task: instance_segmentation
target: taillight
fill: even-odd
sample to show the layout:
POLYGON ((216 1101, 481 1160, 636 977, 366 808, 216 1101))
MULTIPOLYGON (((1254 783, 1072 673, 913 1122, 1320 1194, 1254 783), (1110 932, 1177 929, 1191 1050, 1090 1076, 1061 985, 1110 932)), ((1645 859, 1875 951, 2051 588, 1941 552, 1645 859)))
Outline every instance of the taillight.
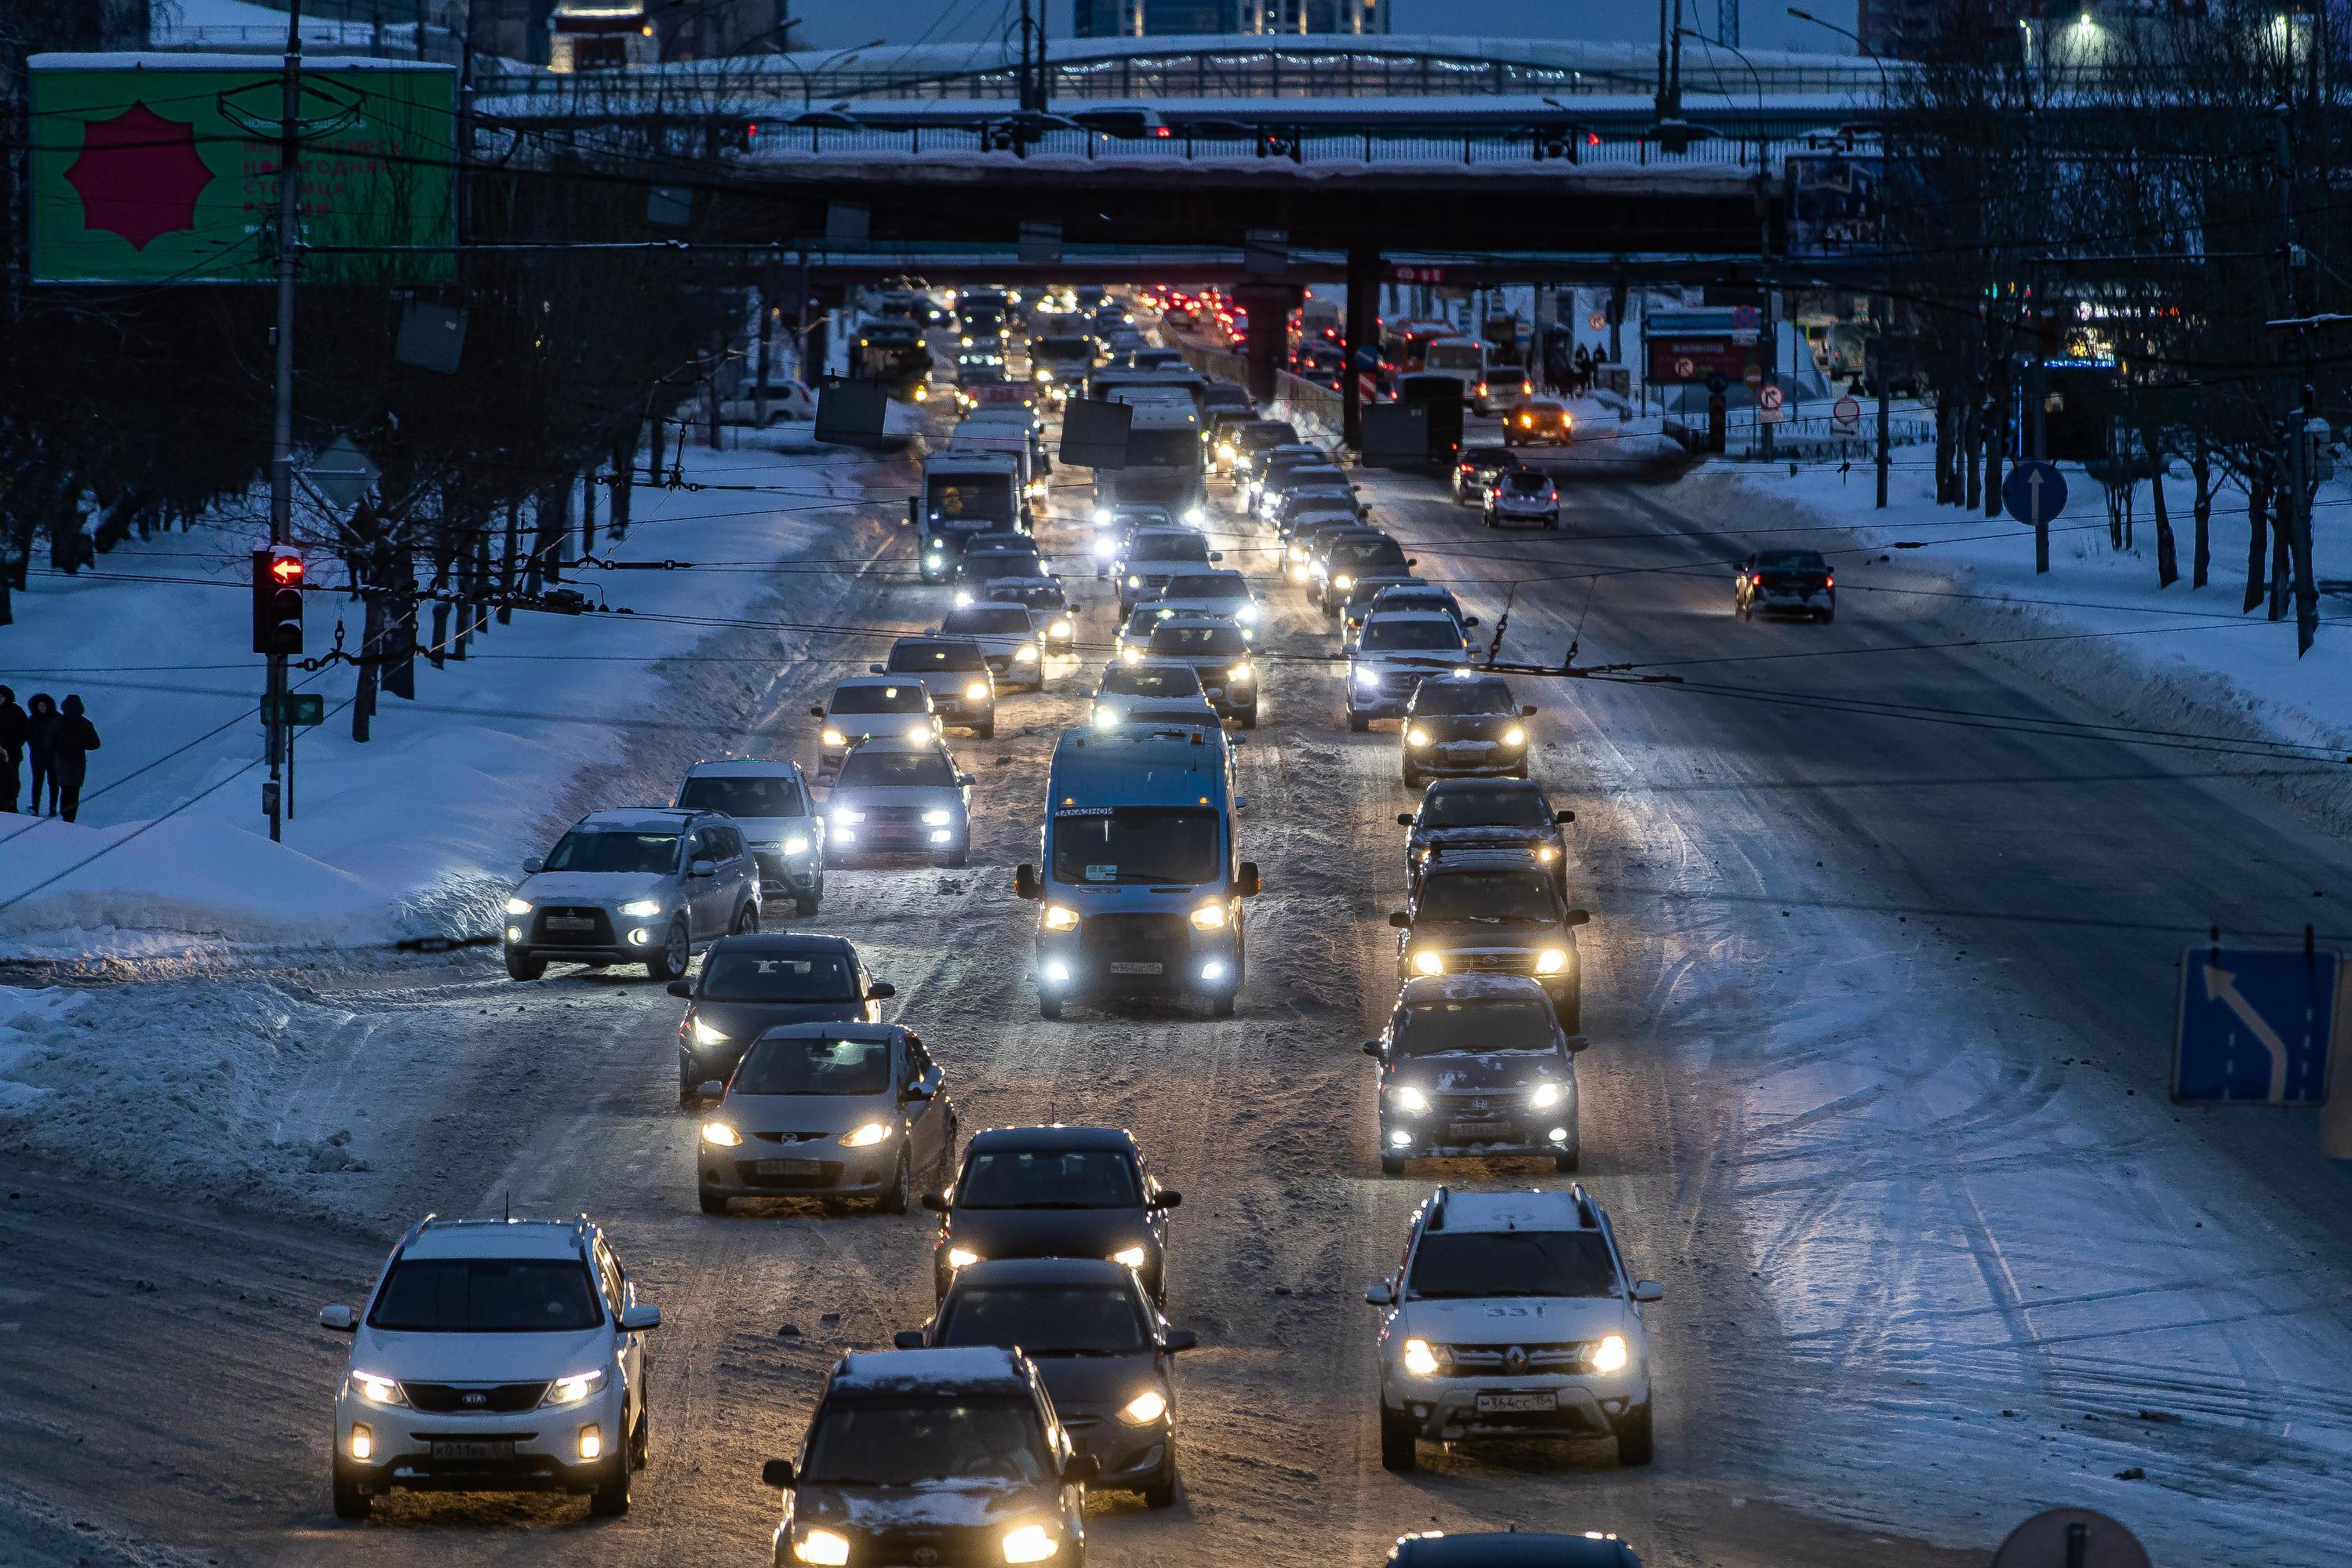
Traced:
POLYGON ((1825 589, 1834 589, 1834 577, 1832 575, 1826 578, 1824 583, 1825 589))

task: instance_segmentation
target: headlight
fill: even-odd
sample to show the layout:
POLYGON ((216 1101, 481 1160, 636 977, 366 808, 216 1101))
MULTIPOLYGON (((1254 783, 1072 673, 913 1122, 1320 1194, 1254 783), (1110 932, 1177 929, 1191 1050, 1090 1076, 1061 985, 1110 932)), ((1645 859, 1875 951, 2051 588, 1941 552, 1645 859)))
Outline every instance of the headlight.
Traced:
POLYGON ((1091 520, 1097 528, 1107 526, 1113 521, 1113 514, 1107 507, 1096 507, 1091 514, 1091 520))
POLYGON ((1253 602, 1243 604, 1234 611, 1234 618, 1237 622, 1244 623, 1255 623, 1259 615, 1258 607, 1253 602))
POLYGON ((1186 508, 1181 519, 1188 526, 1197 528, 1204 526, 1206 520, 1206 514, 1203 508, 1198 506, 1186 508))
POLYGON ((1304 547, 1295 545, 1290 547, 1287 552, 1287 559, 1295 563, 1307 561, 1307 553, 1304 547))
POLYGON ((1411 1085, 1398 1085, 1392 1090, 1391 1096, 1394 1103, 1406 1111, 1419 1113, 1428 1109, 1427 1097, 1422 1090, 1411 1085))
POLYGON ((1115 538, 1107 534, 1097 537, 1094 543, 1094 552, 1097 556, 1107 558, 1116 555, 1117 542, 1115 538))
POLYGON ((693 1032, 696 1043, 705 1046, 719 1046, 729 1042, 730 1039, 729 1035, 709 1026, 698 1018, 694 1024, 693 1032))
POLYGON ((1138 575, 1129 575, 1127 580, 1128 587, 1141 587, 1142 579, 1138 575))
POLYGON ((618 912, 623 915, 635 918, 650 918, 662 914, 665 906, 662 901, 656 899, 645 899, 625 903, 620 905, 618 912))
POLYGON ((1547 845, 1538 847, 1536 852, 1536 858, 1539 863, 1549 865, 1559 858, 1559 851, 1551 846, 1547 845))
POLYGON ((1149 1255, 1146 1248, 1140 1245, 1133 1245, 1121 1249, 1109 1256, 1109 1260, 1118 1263, 1130 1269, 1140 1269, 1148 1260, 1149 1255))
POLYGON ((848 1562, 849 1544, 846 1539, 838 1533, 820 1528, 813 1528, 802 1534, 793 1544, 793 1555, 799 1562, 814 1565, 817 1568, 840 1568, 848 1562))
POLYGON ((989 695, 989 688, 985 683, 976 681, 968 685, 963 694, 967 701, 983 701, 989 695))
POLYGON ((952 819, 952 813, 945 809, 931 809, 924 811, 921 821, 926 826, 945 826, 950 824, 952 819))
POLYGON ((956 1247, 949 1249, 946 1260, 951 1269, 960 1270, 982 1260, 981 1255, 965 1248, 956 1247))
POLYGON ((1414 727, 1406 733, 1406 740, 1411 746, 1421 747, 1430 744, 1430 737, 1425 730, 1414 727))
POLYGON ((383 1406, 400 1406, 407 1403, 397 1381, 380 1375, 355 1370, 350 1374, 350 1379, 356 1392, 369 1403, 383 1406))
POLYGON ((1080 919, 1077 912, 1066 906, 1049 904, 1044 913, 1044 927, 1050 931, 1065 931, 1076 928, 1080 919))
POLYGON ((742 1142, 741 1135, 730 1125, 721 1121, 711 1121, 704 1124, 701 1130, 701 1136, 705 1142, 719 1147, 738 1147, 742 1142))
POLYGON ((1442 1369, 1442 1364, 1430 1345, 1423 1339, 1413 1338, 1406 1342, 1402 1356, 1402 1364, 1408 1373, 1417 1376, 1430 1376, 1437 1375, 1442 1369))
POLYGON ((1216 448, 1217 455, 1221 461, 1233 462, 1236 455, 1234 446, 1230 443, 1219 443, 1216 448))
POLYGON ((1227 923, 1226 912, 1221 904, 1209 903, 1200 905, 1191 912, 1190 920, 1195 929, 1202 931, 1214 931, 1223 929, 1227 923))
POLYGON ((1119 1419, 1129 1425, 1143 1426, 1159 1420, 1168 1410, 1168 1401, 1158 1389, 1149 1389, 1139 1395, 1118 1411, 1119 1419))
POLYGON ((1441 955, 1432 950, 1423 950, 1413 955, 1412 967, 1417 973, 1426 976, 1442 975, 1444 971, 1444 960, 1441 955))
POLYGON ((1562 1086, 1555 1082, 1546 1082, 1537 1084, 1529 1096, 1529 1105, 1536 1109, 1548 1109, 1560 1103, 1563 1097, 1562 1086))
POLYGON ((1043 366, 1036 368, 1034 378, 1040 383, 1051 383, 1055 378, 1050 369, 1043 366))
POLYGON ((604 1385, 607 1375, 604 1369, 599 1368, 558 1378, 551 1384, 542 1399, 542 1406, 556 1406, 577 1404, 585 1400, 604 1385))
POLYGON ((887 1124, 877 1121, 864 1124, 841 1136, 839 1141, 844 1146, 856 1148, 872 1147, 884 1142, 890 1136, 892 1129, 887 1124))
POLYGON ((846 745, 846 737, 840 730, 828 727, 821 732, 821 745, 831 747, 839 747, 846 745))
POLYGON ((972 338, 969 336, 961 336, 960 340, 960 346, 966 347, 971 346, 973 341, 972 338))
POLYGON ((1247 684, 1255 679, 1255 669, 1245 663, 1229 667, 1225 674, 1230 684, 1247 684))
POLYGON ((1058 1551, 1058 1542, 1042 1524, 1028 1524, 1010 1530, 1003 1539, 1002 1547, 1004 1561, 1011 1564, 1034 1563, 1052 1558, 1058 1551))
POLYGON ((1332 579, 1332 588, 1343 594, 1352 590, 1354 580, 1350 575, 1342 574, 1332 579))
POLYGON ((1591 1354, 1591 1365, 1598 1372, 1612 1372, 1622 1369, 1630 1360, 1628 1346, 1622 1336, 1612 1334, 1603 1337, 1594 1347, 1591 1354))
POLYGON ((1141 652, 1132 645, 1121 648, 1119 656, 1123 663, 1140 663, 1141 652))
POLYGON ((1117 728, 1120 721, 1118 711, 1107 706, 1098 706, 1095 711, 1094 723, 1097 729, 1108 730, 1117 728))
POLYGON ((519 897, 509 897, 506 902, 504 907, 506 914, 511 916, 519 916, 529 914, 533 906, 530 902, 519 897))
POLYGON ((804 835, 792 835, 782 840, 781 844, 782 852, 788 856, 797 856, 808 852, 812 846, 811 839, 804 835))
POLYGON ((1523 727, 1513 726, 1505 731, 1501 738, 1504 745, 1514 747, 1524 745, 1526 738, 1526 735, 1523 727))
POLYGON ((1034 643, 1024 643, 1015 652, 1013 656, 1017 662, 1029 663, 1035 663, 1039 656, 1038 650, 1034 643))
POLYGON ((1355 669, 1353 677, 1356 685, 1367 688, 1375 688, 1379 684, 1380 677, 1377 670, 1368 666, 1360 666, 1355 669))
POLYGON ((1568 961, 1568 956, 1565 950, 1555 948, 1543 950, 1538 956, 1536 964, 1536 972, 1540 975, 1556 974, 1564 971, 1568 961))
POLYGON ((972 592, 969 590, 959 590, 956 594, 954 601, 958 607, 969 606, 973 601, 972 592))
POLYGON ((1067 639, 1074 635, 1074 624, 1066 619, 1057 619, 1049 624, 1047 631, 1049 636, 1057 639, 1067 639))
POLYGON ((866 820, 865 811, 843 807, 831 812, 831 820, 837 825, 861 823, 866 820))

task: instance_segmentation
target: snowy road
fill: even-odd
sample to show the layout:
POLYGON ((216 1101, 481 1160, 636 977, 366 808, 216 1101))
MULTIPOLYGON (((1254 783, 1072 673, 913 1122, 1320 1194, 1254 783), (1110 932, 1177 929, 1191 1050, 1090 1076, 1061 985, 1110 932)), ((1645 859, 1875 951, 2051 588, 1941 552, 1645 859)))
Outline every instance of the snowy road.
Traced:
MULTIPOLYGON (((2328 1563, 2352 1507, 2352 1191, 2317 1158, 2309 1123, 2175 1111, 2162 1088, 2178 946, 2201 929, 2345 931, 2352 854, 2230 775, 2258 765, 2219 749, 2154 750, 2056 721, 2105 721, 1977 649, 1858 653, 1967 632, 1899 593, 1899 566, 1838 561, 1843 610, 1830 628, 1733 622, 1727 561, 1751 548, 1704 530, 1786 522, 1700 488, 1574 487, 1569 536, 1490 535, 1423 481, 1370 480, 1380 517, 1487 621, 1518 580, 1505 656, 1555 659, 1575 628, 1583 662, 1708 660, 1683 688, 1530 682, 1542 778, 1579 816, 1572 890, 1588 905, 1582 1178, 1611 1208, 1636 1269, 1658 1280, 1659 1462, 1620 1471, 1609 1448, 1469 1450, 1399 1479, 1378 1467, 1364 1284, 1384 1270, 1434 1169, 1378 1176, 1369 1068, 1356 1050, 1394 993, 1387 912, 1400 902, 1395 734, 1347 735, 1330 668, 1285 661, 1242 756, 1248 852, 1265 868, 1240 1017, 1037 1019, 1010 865, 1034 853, 1042 759, 1092 675, 1009 701, 996 740, 950 742, 981 779, 973 868, 839 873, 818 924, 854 937, 950 1073, 967 1125, 1055 1116, 1128 1124, 1187 1200, 1174 1221, 1170 1317, 1204 1342, 1183 1364, 1179 1408, 1186 1495, 1170 1513, 1098 1501, 1089 1544, 1100 1563, 1373 1564, 1400 1531, 1441 1525, 1620 1531, 1655 1565, 1960 1564, 2042 1503, 2086 1502, 2132 1521, 2165 1563, 2328 1563)), ((790 1211, 698 1216, 671 1067, 677 1004, 644 980, 571 974, 517 987, 479 954, 394 963, 240 969, 92 991, 58 1025, 124 1050, 226 1063, 239 1095, 157 1086, 150 1113, 16 1135, 0 1163, 0 1520, 30 1510, 102 1563, 695 1563, 761 1562, 775 1508, 758 1462, 791 1451, 829 1362, 927 1315, 922 1222, 790 1211), (336 1526, 326 1506, 327 1406, 343 1343, 313 1326, 318 1304, 358 1298, 399 1227, 423 1211, 491 1213, 592 1212, 667 1316, 655 1346, 655 1459, 626 1520, 590 1525, 576 1500, 395 1498, 365 1527, 336 1526)), ((805 704, 870 651, 831 646, 751 687, 680 700, 703 743, 647 730, 611 777, 644 787, 729 744, 808 752, 805 704)), ((841 620, 919 621, 939 592, 856 579, 831 589, 841 620)), ((1322 654, 1334 642, 1296 594, 1272 587, 1275 651, 1322 654)), ((728 631, 710 655, 777 653, 772 634, 728 631)), ((1107 643, 1112 617, 1085 582, 1085 637, 1107 643)), ((1552 1180, 1530 1166, 1446 1178, 1552 1180)))

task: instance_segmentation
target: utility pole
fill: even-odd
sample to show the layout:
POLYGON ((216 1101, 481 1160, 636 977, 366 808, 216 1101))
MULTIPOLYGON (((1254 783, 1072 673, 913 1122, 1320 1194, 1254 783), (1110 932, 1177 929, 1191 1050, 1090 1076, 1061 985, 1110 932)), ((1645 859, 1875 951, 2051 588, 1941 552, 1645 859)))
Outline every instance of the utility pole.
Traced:
MULTIPOLYGON (((271 544, 289 542, 292 488, 293 343, 299 244, 299 121, 301 57, 300 0, 290 0, 283 69, 278 153, 279 200, 276 243, 276 320, 272 337, 275 361, 269 525, 271 544)), ((283 653, 268 654, 265 704, 268 778, 264 801, 272 841, 281 840, 280 771, 286 739, 287 659, 283 653)))

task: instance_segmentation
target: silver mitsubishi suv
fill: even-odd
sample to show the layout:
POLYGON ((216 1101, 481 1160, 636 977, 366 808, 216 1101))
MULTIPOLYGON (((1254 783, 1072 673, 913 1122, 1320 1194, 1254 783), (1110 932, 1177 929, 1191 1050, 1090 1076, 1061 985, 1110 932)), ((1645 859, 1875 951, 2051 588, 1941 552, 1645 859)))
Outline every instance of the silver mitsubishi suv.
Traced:
POLYGON ((527 878, 506 902, 503 952, 510 978, 538 980, 551 960, 582 963, 591 967, 642 962, 654 980, 673 980, 684 974, 693 951, 721 936, 759 929, 761 890, 759 866, 739 827, 727 816, 709 810, 643 808, 593 811, 572 826, 544 859, 534 857, 522 862, 527 878))

